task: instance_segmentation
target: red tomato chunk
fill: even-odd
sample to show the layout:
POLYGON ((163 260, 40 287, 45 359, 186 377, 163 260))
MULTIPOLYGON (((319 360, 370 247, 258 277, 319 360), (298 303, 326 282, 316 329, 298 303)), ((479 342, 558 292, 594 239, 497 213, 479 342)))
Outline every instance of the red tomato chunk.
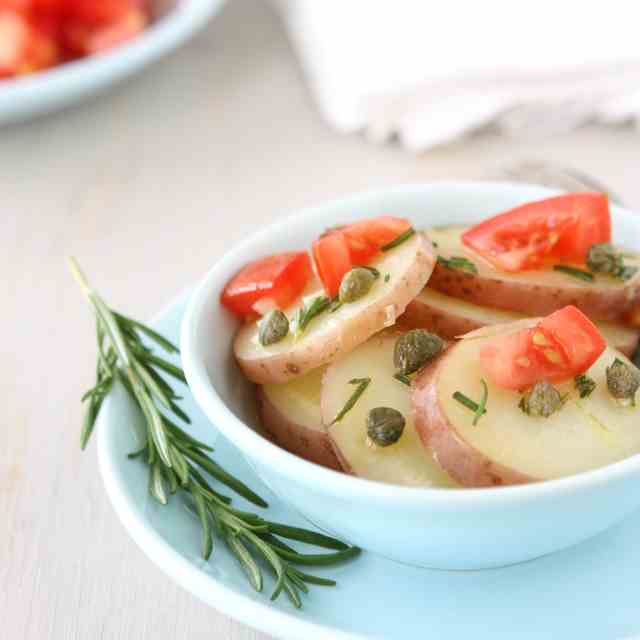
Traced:
POLYGON ((554 383, 565 381, 584 372, 595 362, 605 349, 606 342, 596 327, 583 313, 573 306, 568 306, 547 316, 537 326, 510 334, 494 337, 480 352, 481 367, 493 383, 502 388, 518 390, 522 390, 542 380, 554 383))
POLYGON ((382 248, 412 227, 407 219, 388 216, 381 216, 376 218, 364 220, 355 223, 330 230, 313 243, 313 254, 318 274, 328 296, 334 297, 338 292, 342 278, 349 270, 355 266, 368 264, 373 258, 380 254, 382 248))
POLYGON ((273 307, 284 309, 293 303, 302 293, 313 275, 310 260, 307 252, 288 252, 259 259, 250 263, 240 270, 226 285, 221 295, 221 303, 232 312, 241 315, 252 315, 259 311, 257 303, 261 301, 270 301, 273 307))
POLYGON ((611 222, 607 195, 600 193, 575 193, 550 198, 520 206, 486 220, 466 231, 462 237, 463 242, 490 262, 498 269, 513 272, 541 267, 550 257, 572 262, 584 263, 589 248, 596 243, 611 242, 611 222))
POLYGON ((151 19, 147 0, 0 0, 0 79, 12 78, 39 71, 85 56, 105 51, 134 37, 145 29, 151 19))

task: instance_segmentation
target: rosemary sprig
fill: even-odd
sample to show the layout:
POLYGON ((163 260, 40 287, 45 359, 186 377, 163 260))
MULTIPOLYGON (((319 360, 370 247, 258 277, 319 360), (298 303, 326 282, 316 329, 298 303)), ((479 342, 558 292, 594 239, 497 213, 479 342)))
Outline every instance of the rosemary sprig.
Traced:
POLYGON ((593 273, 576 268, 571 266, 558 264, 553 266, 553 270, 564 273, 571 276, 584 281, 589 282, 593 282, 595 278, 594 277, 593 273))
POLYGON ((386 244, 381 247, 381 251, 384 252, 388 251, 398 246, 406 241, 412 237, 416 233, 415 228, 411 227, 398 236, 393 240, 386 244))
POLYGON ((93 430, 102 403, 117 379, 141 411, 145 420, 144 444, 127 457, 146 463, 149 469, 148 486, 151 496, 161 504, 167 504, 171 496, 180 491, 186 505, 198 518, 202 532, 202 556, 208 560, 214 549, 214 535, 222 539, 240 564, 253 588, 260 592, 263 587, 263 573, 259 561, 275 576, 276 586, 270 598, 275 599, 283 590, 295 607, 302 606, 301 594, 308 592, 308 584, 335 586, 335 581, 301 572, 296 566, 328 566, 356 556, 360 550, 321 533, 269 521, 252 512, 237 509, 231 505, 232 499, 214 489, 205 474, 257 506, 268 507, 267 503, 248 486, 230 474, 207 454, 212 448, 188 434, 177 422, 189 422, 188 417, 177 404, 179 398, 162 373, 184 383, 185 377, 181 368, 157 355, 142 340, 143 336, 168 353, 177 354, 179 349, 160 334, 143 324, 111 310, 88 283, 75 260, 69 259, 71 270, 95 312, 98 353, 96 383, 82 398, 88 403, 81 435, 81 448, 85 447, 93 430), (322 554, 304 554, 286 544, 283 538, 331 550, 322 554))
POLYGON ((349 381, 349 384, 358 385, 356 389, 347 401, 344 406, 331 422, 329 426, 341 421, 344 416, 353 408, 358 400, 362 395, 370 383, 372 378, 356 378, 349 381))
POLYGON ((439 255, 437 258, 437 262, 446 268, 456 270, 464 270, 477 275, 477 268, 475 264, 464 256, 451 256, 449 259, 439 255))

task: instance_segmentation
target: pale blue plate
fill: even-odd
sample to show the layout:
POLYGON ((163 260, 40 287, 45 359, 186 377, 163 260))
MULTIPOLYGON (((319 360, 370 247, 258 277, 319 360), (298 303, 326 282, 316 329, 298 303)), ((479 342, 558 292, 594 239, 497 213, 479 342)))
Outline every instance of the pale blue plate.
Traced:
MULTIPOLYGON (((299 612, 284 597, 273 603, 268 599, 270 582, 262 595, 254 592, 224 545, 219 541, 208 564, 200 558, 200 528, 176 498, 168 507, 159 506, 147 493, 146 468, 140 462, 127 460, 126 454, 136 448, 135 424, 140 420, 125 394, 118 391, 105 405, 97 425, 100 466, 108 494, 125 527, 147 555, 184 588, 226 614, 276 637, 296 639, 433 638, 461 639, 540 638, 620 639, 640 636, 640 611, 636 587, 640 578, 640 514, 636 514, 601 535, 571 549, 524 564, 501 569, 470 572, 455 572, 413 569, 367 553, 343 566, 317 571, 340 581, 336 588, 314 587, 299 612)), ((216 446, 215 458, 269 501, 269 519, 305 526, 310 526, 260 482, 231 444, 224 440, 207 421, 185 388, 184 407, 192 418, 191 434, 216 446)), ((160 317, 154 326, 177 343, 186 298, 181 299, 160 317)), ((237 505, 252 509, 238 497, 237 505)), ((389 522, 389 526, 402 527, 402 522, 389 522)))

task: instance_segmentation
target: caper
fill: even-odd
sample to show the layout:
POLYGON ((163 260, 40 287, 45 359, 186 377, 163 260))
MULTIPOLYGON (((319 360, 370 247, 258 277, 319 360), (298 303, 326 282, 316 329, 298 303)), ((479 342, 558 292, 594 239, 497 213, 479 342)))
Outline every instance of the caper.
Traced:
POLYGON ((553 385, 545 381, 539 381, 527 392, 523 396, 519 405, 522 410, 529 415, 543 417, 547 418, 562 407, 564 401, 561 395, 553 385))
POLYGON ((289 331, 289 322, 285 314, 281 311, 276 309, 271 311, 265 315, 259 324, 259 341, 264 346, 268 346, 277 343, 286 337, 289 331))
POLYGON ((414 329, 400 336, 396 341, 394 349, 394 364, 399 373, 403 375, 408 375, 418 370, 443 349, 444 345, 444 341, 436 335, 422 329, 414 329))
POLYGON ((616 358, 611 366, 607 367, 606 372, 607 387, 612 396, 618 400, 629 401, 635 405, 635 396, 636 392, 640 386, 640 372, 634 367, 616 358))
POLYGON ((367 419, 367 435, 373 443, 381 447, 387 447, 397 442, 402 435, 405 424, 405 419, 403 415, 395 409, 387 407, 377 407, 369 411, 367 419))
POLYGON ((339 290, 339 301, 342 303, 350 303, 359 300, 369 292, 376 278, 375 273, 368 269, 360 267, 355 267, 346 273, 342 279, 339 290))
POLYGON ((598 243, 592 245, 588 251, 586 263, 591 271, 601 273, 606 273, 614 275, 618 274, 622 267, 622 260, 621 256, 614 246, 609 243, 598 243))

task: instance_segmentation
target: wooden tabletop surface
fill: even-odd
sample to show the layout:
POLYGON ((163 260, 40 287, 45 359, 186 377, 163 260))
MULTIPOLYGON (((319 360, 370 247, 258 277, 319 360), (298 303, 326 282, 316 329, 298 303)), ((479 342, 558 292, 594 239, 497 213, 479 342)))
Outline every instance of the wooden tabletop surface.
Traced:
POLYGON ((148 560, 128 536, 108 502, 97 469, 95 447, 82 454, 78 446, 82 391, 91 383, 95 345, 89 311, 65 267, 64 256, 75 254, 108 300, 137 317, 150 317, 202 274, 226 248, 255 229, 296 208, 358 190, 411 181, 484 176, 502 166, 528 158, 546 159, 594 173, 632 204, 640 207, 639 155, 640 135, 630 129, 589 128, 548 139, 512 140, 486 134, 415 157, 394 146, 375 147, 356 136, 344 137, 327 128, 316 112, 281 27, 267 5, 252 0, 235 0, 188 46, 115 91, 79 107, 30 123, 0 130, 0 297, 2 301, 0 471, 0 610, 3 637, 14 639, 212 638, 246 640, 267 637, 233 621, 187 594, 148 560))

